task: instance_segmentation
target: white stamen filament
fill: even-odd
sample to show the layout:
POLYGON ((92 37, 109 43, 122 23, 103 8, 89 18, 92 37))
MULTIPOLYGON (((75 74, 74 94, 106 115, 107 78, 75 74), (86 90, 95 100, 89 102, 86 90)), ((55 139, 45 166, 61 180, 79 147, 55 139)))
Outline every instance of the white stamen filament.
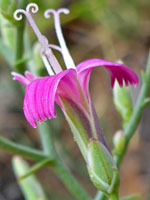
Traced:
POLYGON ((58 51, 62 52, 61 48, 59 46, 52 44, 47 45, 50 47, 48 48, 54 49, 58 51))
MULTIPOLYGON (((46 55, 45 56, 45 52, 44 49, 41 49, 40 54, 44 64, 50 76, 51 75, 55 75, 50 64, 46 55)), ((61 52, 61 48, 58 46, 53 44, 49 44, 48 47, 52 49, 54 49, 61 52)))
POLYGON ((45 18, 50 18, 50 14, 53 14, 54 20, 55 29, 58 40, 61 47, 61 50, 64 60, 65 63, 67 68, 69 69, 70 68, 74 68, 74 69, 76 68, 73 60, 66 45, 63 35, 60 22, 60 13, 68 14, 69 12, 69 10, 64 8, 62 8, 56 11, 52 9, 50 9, 46 10, 44 14, 45 18))
MULTIPOLYGON (((49 47, 48 41, 46 37, 43 35, 41 33, 35 23, 30 13, 30 7, 32 13, 36 13, 38 10, 38 6, 34 3, 30 3, 26 8, 26 9, 27 10, 19 9, 14 12, 14 18, 19 21, 20 20, 22 19, 22 15, 20 14, 24 14, 25 15, 27 19, 34 31, 38 39, 42 46, 42 47, 44 50, 48 60, 46 68, 49 69, 52 65, 52 67, 54 70, 56 74, 62 71, 61 67, 58 62, 56 58, 49 47), (48 68, 48 66, 49 62, 50 64, 48 68), (19 14, 21 15, 18 15, 19 14)), ((44 63, 46 63, 45 61, 44 63)))
POLYGON ((49 62, 48 61, 47 57, 45 55, 44 49, 41 49, 40 54, 44 64, 50 76, 51 75, 55 75, 52 69, 52 67, 51 67, 49 62))

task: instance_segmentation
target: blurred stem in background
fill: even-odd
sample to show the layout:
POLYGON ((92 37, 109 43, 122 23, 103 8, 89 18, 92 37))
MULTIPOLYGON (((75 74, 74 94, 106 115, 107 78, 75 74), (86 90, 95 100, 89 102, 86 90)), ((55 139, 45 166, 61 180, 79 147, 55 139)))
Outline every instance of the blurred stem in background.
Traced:
POLYGON ((18 144, 0 136, 0 148, 4 150, 13 154, 17 154, 25 157, 32 160, 37 161, 43 160, 43 159, 47 158, 46 155, 42 152, 38 150, 32 149, 34 148, 29 147, 19 144, 18 144))
MULTIPOLYGON (((15 58, 14 63, 14 69, 18 71, 19 73, 23 74, 25 70, 25 63, 23 63, 24 49, 24 35, 25 23, 25 19, 23 16, 22 22, 18 22, 17 24, 15 36, 15 51, 14 60, 15 58)), ((18 3, 18 8, 25 9, 27 4, 27 1, 21 0, 19 0, 18 3)))

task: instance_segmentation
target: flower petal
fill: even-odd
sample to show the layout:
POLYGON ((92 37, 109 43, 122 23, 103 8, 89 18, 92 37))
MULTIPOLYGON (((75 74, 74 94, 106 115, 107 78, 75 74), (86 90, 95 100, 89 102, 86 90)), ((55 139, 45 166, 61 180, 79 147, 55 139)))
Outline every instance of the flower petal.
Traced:
POLYGON ((11 72, 12 77, 13 75, 13 80, 15 80, 19 82, 25 86, 26 86, 31 83, 30 82, 30 81, 22 75, 15 72, 11 72))
POLYGON ((58 95, 67 99, 69 99, 73 101, 74 102, 78 103, 82 103, 82 94, 83 96, 81 89, 79 82, 78 82, 76 70, 72 69, 70 69, 70 71, 67 75, 63 77, 59 84, 58 90, 57 93, 58 95))
POLYGON ((34 79, 35 81, 38 77, 30 72, 29 71, 25 71, 25 75, 26 79, 28 79, 31 83, 34 79))
POLYGON ((33 81, 29 84, 26 88, 24 103, 24 113, 28 122, 34 127, 36 127, 37 126, 36 121, 42 122, 42 121, 48 119, 46 118, 56 117, 54 104, 56 100, 56 98, 58 85, 60 81, 64 76, 70 72, 70 70, 65 70, 56 75, 42 78, 39 78, 33 81))
POLYGON ((24 102, 24 112, 34 120, 32 121, 36 120, 40 122, 42 122, 41 118, 39 114, 36 109, 36 92, 40 81, 40 79, 37 79, 27 86, 26 91, 24 102), (26 112, 27 110, 27 114, 26 112))
POLYGON ((16 80, 21 83, 25 86, 29 85, 32 81, 37 79, 37 76, 33 74, 28 71, 26 71, 25 74, 25 76, 24 76, 20 74, 15 72, 11 72, 12 77, 13 75, 13 80, 16 80))
POLYGON ((88 98, 88 84, 90 76, 90 73, 92 69, 98 66, 103 66, 110 72, 111 80, 111 87, 113 88, 115 80, 117 80, 120 86, 122 87, 123 85, 123 81, 124 81, 126 86, 130 83, 131 85, 135 85, 135 87, 138 83, 138 78, 136 74, 135 74, 133 70, 124 65, 119 63, 115 63, 101 59, 89 59, 77 65, 77 71, 79 79, 80 82, 88 98))

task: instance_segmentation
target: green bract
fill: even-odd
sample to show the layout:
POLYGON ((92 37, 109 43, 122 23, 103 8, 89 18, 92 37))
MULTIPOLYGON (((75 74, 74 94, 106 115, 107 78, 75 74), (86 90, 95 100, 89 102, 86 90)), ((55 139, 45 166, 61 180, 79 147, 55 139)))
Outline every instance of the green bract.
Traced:
POLYGON ((116 82, 115 81, 114 91, 113 89, 114 101, 115 105, 117 110, 120 114, 123 120, 124 126, 128 123, 132 114, 133 109, 132 102, 129 90, 129 88, 125 87, 120 88, 119 84, 116 82))
POLYGON ((73 104, 73 102, 69 100, 62 98, 61 97, 61 101, 64 107, 64 113, 70 127, 74 136, 74 138, 78 145, 80 149, 85 160, 87 160, 87 155, 88 139, 88 134, 86 126, 87 123, 88 125, 88 119, 84 118, 84 113, 82 113, 83 111, 78 108, 77 104, 73 104))
POLYGON ((119 183, 119 176, 117 168, 110 153, 103 144, 98 141, 94 139, 90 141, 88 148, 88 160, 87 165, 89 174, 92 181, 96 188, 103 192, 107 195, 110 196, 108 195, 115 192, 113 191, 117 191, 119 183), (117 188, 116 186, 117 184, 117 188))

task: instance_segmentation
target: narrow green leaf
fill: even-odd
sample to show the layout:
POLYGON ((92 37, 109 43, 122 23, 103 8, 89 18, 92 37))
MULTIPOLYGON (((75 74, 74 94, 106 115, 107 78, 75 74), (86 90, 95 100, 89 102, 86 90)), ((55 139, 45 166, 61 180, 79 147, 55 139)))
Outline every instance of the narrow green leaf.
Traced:
POLYGON ((52 160, 48 158, 49 159, 44 159, 44 160, 36 164, 32 167, 30 168, 28 172, 23 175, 24 176, 19 177, 19 181, 21 181, 25 179, 30 176, 36 172, 44 166, 51 162, 52 162, 52 160))
MULTIPOLYGON (((18 182, 19 186, 20 186, 26 200, 47 200, 46 195, 45 195, 41 185, 40 184, 34 175, 31 175, 31 176, 23 180, 18 182)), ((28 172, 30 168, 29 167, 27 163, 21 157, 17 156, 15 156, 12 161, 13 169, 16 176, 18 178, 28 172)))

